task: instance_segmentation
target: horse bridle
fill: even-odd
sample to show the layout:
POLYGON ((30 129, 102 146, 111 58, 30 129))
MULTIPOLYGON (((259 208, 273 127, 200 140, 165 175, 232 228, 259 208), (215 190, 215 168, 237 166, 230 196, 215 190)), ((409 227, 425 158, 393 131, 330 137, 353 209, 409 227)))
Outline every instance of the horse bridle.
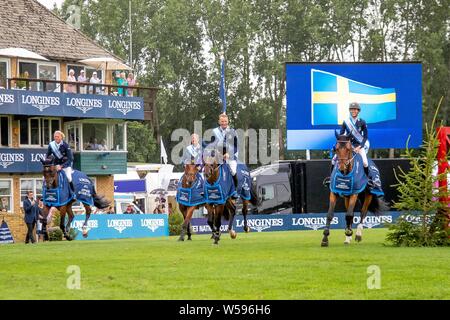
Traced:
POLYGON ((46 183, 46 187, 50 187, 54 185, 57 180, 57 176, 54 172, 54 170, 51 170, 51 167, 55 165, 44 165, 44 179, 46 183), (50 174, 52 179, 51 182, 47 183, 47 179, 45 178, 45 174, 50 174))
MULTIPOLYGON (((348 158, 339 158, 338 156, 338 161, 339 163, 343 161, 345 161, 344 164, 345 169, 347 169, 350 165, 354 158, 355 158, 356 155, 357 154, 352 151, 353 155, 351 158, 347 157, 348 158)), ((349 143, 349 141, 343 140, 338 140, 338 143, 341 144, 345 142, 345 144, 349 143)))

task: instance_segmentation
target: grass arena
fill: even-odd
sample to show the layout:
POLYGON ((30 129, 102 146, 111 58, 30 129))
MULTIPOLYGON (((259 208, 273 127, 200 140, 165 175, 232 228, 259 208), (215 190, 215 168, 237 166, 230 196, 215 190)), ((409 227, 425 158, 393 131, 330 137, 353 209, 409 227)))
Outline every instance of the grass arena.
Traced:
POLYGON ((212 245, 210 235, 193 235, 193 241, 178 242, 176 237, 166 237, 162 238, 48 242, 35 245, 16 244, 2 247, 0 263, 0 299, 42 299, 36 292, 44 293, 46 299, 169 299, 177 300, 206 299, 256 300, 275 299, 359 299, 450 299, 450 276, 447 271, 450 254, 449 248, 394 248, 383 244, 387 229, 367 229, 364 234, 363 242, 344 245, 342 239, 343 230, 333 230, 329 248, 319 248, 322 231, 253 232, 246 234, 241 232, 234 241, 225 234, 219 246, 212 245), (379 270, 379 288, 371 288, 374 266, 379 270), (79 270, 79 288, 70 289, 74 270, 79 270))

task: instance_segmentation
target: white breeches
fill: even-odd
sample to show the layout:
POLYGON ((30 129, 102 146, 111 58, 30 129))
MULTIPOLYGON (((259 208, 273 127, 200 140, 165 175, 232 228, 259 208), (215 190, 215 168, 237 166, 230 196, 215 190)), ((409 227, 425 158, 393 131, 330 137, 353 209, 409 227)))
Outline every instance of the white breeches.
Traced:
POLYGON ((63 172, 64 171, 69 182, 69 183, 72 182, 72 168, 70 167, 66 167, 68 168, 63 168, 63 172))

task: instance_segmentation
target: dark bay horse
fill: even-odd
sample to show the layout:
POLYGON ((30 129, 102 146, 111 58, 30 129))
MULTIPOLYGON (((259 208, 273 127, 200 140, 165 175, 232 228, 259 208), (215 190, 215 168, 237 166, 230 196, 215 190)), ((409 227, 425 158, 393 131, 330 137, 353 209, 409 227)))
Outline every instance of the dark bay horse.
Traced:
MULTIPOLYGON (((362 241, 363 221, 367 215, 368 211, 370 211, 377 215, 389 209, 388 205, 380 198, 372 194, 367 184, 361 192, 345 196, 344 197, 346 210, 346 225, 345 234, 346 238, 344 243, 349 244, 352 238, 353 233, 352 226, 354 215, 354 209, 358 198, 362 203, 360 222, 357 227, 357 231, 354 239, 358 242, 362 241)), ((356 157, 360 155, 353 154, 353 151, 350 136, 344 135, 336 135, 337 141, 335 148, 337 156, 338 168, 337 168, 344 177, 354 172, 353 171, 356 157)), ((340 195, 330 190, 329 203, 326 226, 323 232, 323 238, 321 244, 324 247, 328 246, 329 242, 328 237, 330 234, 330 225, 334 215, 334 210, 337 199, 340 195)))
MULTIPOLYGON (((60 212, 60 228, 64 236, 68 241, 73 240, 69 234, 70 228, 70 224, 72 223, 74 216, 72 209, 72 204, 76 201, 77 197, 75 192, 75 197, 69 199, 58 206, 54 205, 49 205, 44 196, 44 216, 46 219, 51 208, 54 207, 60 212), (69 218, 67 224, 65 224, 65 216, 67 212, 69 218)), ((68 188, 70 188, 69 184, 63 182, 65 181, 61 175, 65 175, 63 171, 57 171, 56 167, 53 163, 49 163, 49 161, 43 160, 43 166, 44 190, 57 190, 66 192, 70 192, 68 188)), ((93 199, 92 199, 95 206, 100 209, 104 209, 108 207, 110 203, 108 200, 103 197, 98 195, 94 191, 93 199)), ((87 227, 87 223, 90 217, 91 211, 91 206, 82 201, 80 201, 83 205, 86 211, 86 217, 82 230, 83 237, 88 237, 87 227)))
MULTIPOLYGON (((222 216, 229 221, 228 226, 228 231, 232 239, 235 239, 237 235, 233 227, 233 223, 236 212, 236 206, 234 197, 229 196, 221 202, 216 203, 208 201, 208 195, 204 194, 207 199, 205 205, 208 212, 208 223, 212 231, 212 237, 214 240, 214 244, 218 244, 221 233, 220 229, 222 216)), ((205 184, 209 184, 211 186, 216 185, 216 183, 220 183, 220 179, 223 179, 222 175, 226 174, 229 170, 226 163, 219 164, 217 157, 217 153, 213 152, 211 156, 206 157, 204 166, 205 184)), ((251 200, 243 200, 243 207, 242 211, 244 220, 244 232, 250 232, 247 223, 248 203, 256 201, 252 196, 251 200)), ((234 183, 230 172, 227 178, 232 183, 234 183)), ((205 187, 205 193, 207 192, 205 187)))
POLYGON ((178 241, 184 241, 186 233, 187 235, 187 240, 192 240, 191 227, 190 223, 194 210, 198 209, 204 205, 203 184, 203 180, 199 174, 199 165, 195 164, 186 164, 184 170, 184 174, 181 179, 181 183, 182 184, 178 185, 182 187, 177 190, 177 200, 181 211, 183 215, 184 219, 180 236, 178 241), (202 195, 193 195, 190 193, 200 191, 202 195), (185 190, 188 194, 183 193, 185 190), (188 202, 192 201, 192 203, 188 202))

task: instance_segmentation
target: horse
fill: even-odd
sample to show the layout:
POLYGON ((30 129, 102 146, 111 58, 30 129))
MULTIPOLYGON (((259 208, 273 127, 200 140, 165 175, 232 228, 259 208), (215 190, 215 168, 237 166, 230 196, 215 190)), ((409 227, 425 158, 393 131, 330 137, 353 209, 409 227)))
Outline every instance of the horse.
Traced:
POLYGON ((211 156, 207 156, 204 166, 205 184, 205 188, 206 208, 208 212, 208 223, 212 231, 212 239, 214 239, 214 244, 218 244, 221 234, 220 229, 222 216, 229 221, 228 226, 228 231, 232 240, 238 236, 233 228, 233 223, 236 212, 236 206, 234 196, 241 197, 243 201, 243 206, 242 210, 244 221, 244 230, 247 234, 250 230, 247 223, 248 203, 256 204, 256 198, 252 193, 250 198, 242 197, 240 192, 236 192, 232 175, 227 163, 219 163, 217 158, 218 152, 212 152, 211 156), (228 181, 229 188, 225 191, 220 185, 221 181, 228 181))
POLYGON ((377 215, 384 211, 388 210, 389 208, 382 198, 378 197, 376 191, 370 189, 364 171, 362 164, 362 160, 358 153, 353 153, 350 135, 339 135, 335 132, 337 140, 335 147, 337 158, 337 164, 333 172, 335 176, 339 173, 340 183, 345 185, 346 181, 351 181, 353 187, 353 177, 356 172, 362 172, 363 177, 367 182, 359 189, 346 192, 333 192, 333 186, 334 180, 332 175, 330 186, 329 207, 327 215, 326 226, 323 232, 323 238, 321 244, 322 247, 327 247, 329 244, 328 236, 330 235, 330 225, 334 215, 334 210, 337 199, 339 195, 344 196, 346 211, 346 225, 345 234, 346 238, 343 244, 350 244, 353 233, 352 226, 354 215, 354 209, 358 198, 363 204, 361 210, 360 221, 358 225, 355 237, 355 241, 362 242, 363 221, 369 211, 377 215), (356 162, 357 168, 354 167, 356 162))
POLYGON ((82 234, 85 238, 88 236, 87 225, 92 210, 89 202, 92 202, 98 209, 104 209, 108 207, 111 202, 101 196, 97 195, 89 178, 81 172, 74 170, 74 172, 84 177, 83 187, 88 187, 90 181, 93 191, 93 195, 89 201, 86 201, 86 195, 81 195, 80 190, 76 190, 76 192, 63 201, 59 202, 58 197, 63 193, 71 194, 70 190, 70 186, 63 171, 58 171, 53 163, 47 160, 42 161, 43 166, 44 188, 43 192, 44 210, 44 217, 47 218, 49 211, 52 207, 56 207, 60 213, 60 228, 65 238, 70 241, 74 239, 69 235, 70 225, 72 223, 74 216, 72 209, 72 205, 76 200, 80 200, 86 211, 86 217, 82 229, 82 234), (69 218, 66 226, 65 224, 65 216, 67 212, 69 218))
POLYGON ((192 240, 191 227, 190 223, 194 210, 198 209, 204 205, 204 190, 203 192, 204 184, 203 179, 199 172, 199 165, 194 163, 186 164, 184 168, 184 173, 178 185, 176 198, 184 218, 181 233, 178 241, 184 241, 186 233, 187 235, 187 240, 192 240))

